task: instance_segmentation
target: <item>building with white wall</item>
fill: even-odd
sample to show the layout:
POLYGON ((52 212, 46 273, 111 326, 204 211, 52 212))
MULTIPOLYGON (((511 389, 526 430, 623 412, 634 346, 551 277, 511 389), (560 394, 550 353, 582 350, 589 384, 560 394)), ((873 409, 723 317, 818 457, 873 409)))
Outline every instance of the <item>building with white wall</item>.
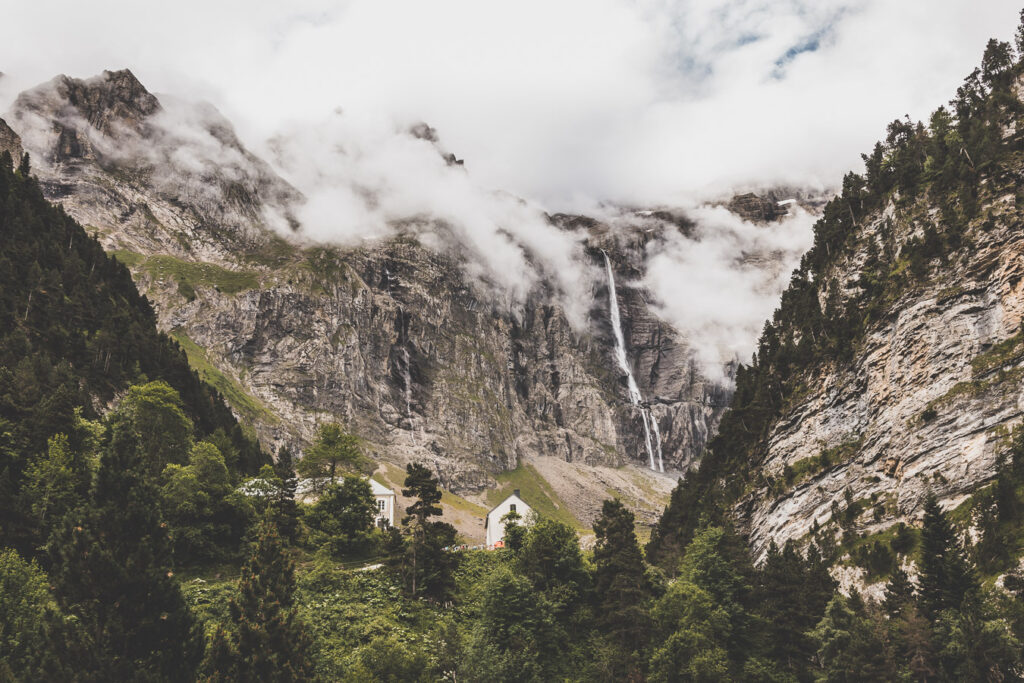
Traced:
POLYGON ((396 495, 393 490, 370 478, 370 483, 376 507, 377 513, 375 524, 378 526, 394 526, 395 522, 395 517, 396 495))
POLYGON ((493 546, 500 541, 504 541, 505 525, 501 520, 504 516, 511 512, 516 512, 520 517, 520 525, 526 525, 532 522, 533 516, 533 510, 520 496, 520 489, 515 489, 513 493, 491 510, 487 515, 485 522, 486 542, 487 546, 493 546))

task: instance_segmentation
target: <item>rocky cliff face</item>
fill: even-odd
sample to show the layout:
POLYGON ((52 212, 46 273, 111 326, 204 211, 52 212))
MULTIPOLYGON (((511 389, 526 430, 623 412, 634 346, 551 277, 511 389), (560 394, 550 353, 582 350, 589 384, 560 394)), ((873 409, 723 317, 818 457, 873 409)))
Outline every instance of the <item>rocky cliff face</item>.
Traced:
POLYGON ((975 226, 976 248, 960 253, 949 266, 947 275, 896 302, 893 316, 870 330, 854 364, 837 372, 821 372, 807 383, 813 388, 775 424, 768 438, 764 472, 781 480, 784 469, 830 449, 839 456, 854 455, 805 480, 780 497, 763 490, 743 503, 755 548, 763 550, 772 538, 778 542, 805 535, 815 520, 822 524, 829 519, 832 500, 841 500, 848 488, 854 500, 876 500, 886 513, 863 530, 869 532, 889 526, 895 519, 912 519, 928 489, 937 492, 947 507, 953 507, 993 477, 996 454, 1007 446, 1005 439, 1024 414, 1024 397, 1020 381, 1024 373, 1024 338, 1019 334, 1024 315, 1024 246, 1014 194, 1008 193, 989 206, 989 227, 975 226))
POLYGON ((8 119, 33 155, 33 165, 49 198, 62 202, 81 224, 104 233, 109 245, 142 253, 163 253, 185 258, 230 262, 238 248, 253 248, 268 242, 271 228, 295 224, 289 208, 301 195, 240 143, 231 126, 212 106, 188 104, 166 97, 164 103, 148 92, 129 70, 121 70, 83 80, 60 76, 17 97, 8 119))
MULTIPOLYGON (((934 490, 946 510, 955 507, 993 478, 997 455, 1008 448, 1008 437, 1024 416, 1024 241, 1020 191, 1024 170, 1024 157, 1015 151, 1000 157, 998 170, 980 182, 977 216, 952 230, 934 195, 908 202, 897 195, 859 227, 853 247, 826 274, 840 306, 863 290, 866 264, 877 257, 878 245, 887 243, 895 252, 895 269, 908 267, 911 244, 927 244, 937 234, 961 233, 959 245, 922 266, 927 275, 884 305, 884 314, 869 325, 850 362, 818 365, 803 378, 803 388, 772 425, 758 452, 763 485, 746 495, 737 506, 757 553, 763 553, 770 541, 806 538, 813 525, 826 525, 833 516, 834 502, 857 501, 863 509, 855 524, 857 533, 874 534, 901 520, 916 524, 925 494, 934 490)), ((1011 122, 1002 128, 1006 150, 1020 149, 1020 126, 1011 122)))
MULTIPOLYGON (((647 465, 642 410, 630 404, 623 374, 615 365, 602 251, 610 255, 616 276, 626 350, 645 404, 656 421, 666 468, 679 472, 697 458, 729 398, 729 390, 706 381, 690 359, 686 341, 653 314, 644 291, 632 285, 641 277, 645 252, 662 231, 685 229, 678 220, 617 229, 581 217, 555 217, 562 229, 583 229, 593 282, 586 329, 574 328, 544 282, 521 304, 505 305, 467 271, 458 255, 427 248, 413 225, 398 237, 352 249, 309 244, 290 212, 302 196, 241 145, 228 124, 208 107, 192 108, 155 98, 126 70, 83 81, 60 77, 19 97, 9 118, 25 140, 47 193, 130 264, 142 290, 155 302, 162 327, 182 342, 204 374, 216 384, 268 447, 286 443, 301 447, 322 421, 340 420, 365 437, 376 457, 399 464, 413 459, 431 462, 448 489, 469 494, 493 485, 495 475, 541 457, 592 468, 647 465)), ((641 517, 653 520, 672 481, 666 477, 645 485, 653 494, 641 517)), ((572 505, 579 519, 591 517, 601 498, 572 505)), ((616 486, 595 474, 594 486, 616 486)))
POLYGON ((12 160, 15 164, 19 162, 23 153, 20 137, 14 132, 2 118, 0 118, 0 154, 6 151, 10 154, 12 160))

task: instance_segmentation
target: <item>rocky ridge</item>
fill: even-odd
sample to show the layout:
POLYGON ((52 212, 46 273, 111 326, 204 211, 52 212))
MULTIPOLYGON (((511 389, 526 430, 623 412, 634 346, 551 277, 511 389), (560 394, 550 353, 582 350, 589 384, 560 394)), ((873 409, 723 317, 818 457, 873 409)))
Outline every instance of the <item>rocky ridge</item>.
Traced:
MULTIPOLYGON (((1024 339, 1020 335, 1024 312, 1024 244, 1014 195, 1008 193, 989 206, 992 228, 985 230, 974 251, 959 254, 948 275, 896 303, 893 316, 870 331, 851 368, 811 376, 807 385, 813 388, 777 421, 766 441, 767 454, 762 465, 765 475, 782 479, 784 467, 819 455, 823 450, 856 455, 798 484, 781 496, 761 491, 742 503, 755 549, 764 550, 770 539, 779 543, 806 535, 814 521, 828 522, 832 500, 841 500, 848 489, 854 500, 881 500, 886 514, 878 523, 865 525, 866 534, 883 529, 900 519, 912 521, 928 489, 936 492, 946 507, 954 507, 994 476, 996 455, 1006 448, 1006 437, 1024 415, 1024 392, 1019 381, 1024 374, 1024 339)), ((850 260, 847 283, 856 271, 856 260, 850 260)), ((881 219, 870 230, 879 230, 881 219)))
POLYGON ((6 151, 10 154, 12 159, 16 164, 21 159, 23 152, 20 138, 1 117, 0 119, 0 154, 6 151))
MULTIPOLYGON (((868 325, 851 361, 814 366, 802 379, 802 388, 772 423, 757 452, 760 483, 735 506, 757 554, 762 557, 770 541, 801 540, 834 518, 834 505, 852 501, 862 506, 854 527, 858 534, 878 534, 898 522, 919 523, 921 504, 928 491, 935 492, 945 510, 955 508, 994 479, 998 454, 1007 451, 1012 430, 1024 420, 1024 247, 1021 182, 1024 177, 1021 125, 1011 120, 1001 127, 1004 153, 979 185, 976 217, 952 229, 933 197, 924 196, 908 202, 895 193, 882 209, 860 223, 853 246, 822 277, 834 291, 840 308, 862 291, 867 264, 876 258, 879 243, 895 250, 896 270, 909 267, 911 245, 928 244, 935 234, 958 233, 958 243, 947 253, 928 259, 923 266, 928 275, 884 305, 884 315, 868 325)), ((1012 90, 1020 101, 1024 85, 1019 78, 1012 90)))
MULTIPOLYGON (((519 306, 503 305, 466 272, 457 256, 424 247, 413 225, 394 238, 350 249, 316 245, 305 239, 291 212, 303 197, 240 143, 228 123, 208 106, 190 107, 151 95, 127 70, 83 81, 60 77, 20 96, 8 118, 23 137, 45 191, 130 265, 141 289, 155 302, 161 327, 177 338, 267 446, 306 444, 320 421, 340 420, 364 437, 374 456, 399 465, 412 459, 431 462, 447 489, 469 495, 495 485, 495 476, 538 458, 553 458, 585 468, 630 467, 655 483, 643 485, 662 492, 638 503, 641 520, 653 521, 672 481, 644 473, 643 420, 627 399, 624 379, 613 365, 607 284, 601 276, 601 252, 609 253, 615 268, 626 346, 641 392, 658 424, 667 468, 679 473, 699 456, 729 398, 729 390, 705 380, 691 361, 685 339, 653 314, 644 291, 632 285, 642 274, 644 252, 661 232, 685 229, 679 220, 638 221, 636 228, 615 228, 581 217, 553 217, 565 229, 585 227, 586 252, 595 275, 587 330, 574 329, 543 283, 519 306)), ((590 519, 600 500, 577 499, 571 505, 578 519, 590 519)))

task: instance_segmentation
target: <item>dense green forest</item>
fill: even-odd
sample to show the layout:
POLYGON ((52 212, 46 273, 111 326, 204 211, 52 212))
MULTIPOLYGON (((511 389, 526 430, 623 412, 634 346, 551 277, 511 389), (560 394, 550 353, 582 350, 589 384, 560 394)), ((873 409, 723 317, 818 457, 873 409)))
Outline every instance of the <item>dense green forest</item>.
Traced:
POLYGON ((1010 570, 1024 510, 1024 431, 1012 439, 993 485, 979 494, 991 518, 973 543, 931 497, 924 503, 922 528, 899 527, 885 543, 851 545, 841 525, 859 502, 836 501, 833 517, 840 529, 770 549, 758 565, 728 515, 729 505, 757 478, 758 440, 800 386, 804 367, 849 360, 865 330, 903 290, 928 277, 932 262, 959 246, 964 226, 977 219, 983 193, 1017 186, 1009 170, 1022 153, 1020 136, 1000 132, 1020 113, 1010 86, 1024 68, 1009 44, 992 41, 949 109, 939 109, 927 126, 896 121, 866 161, 867 175, 850 174, 815 229, 816 239, 763 335, 753 364, 738 371, 736 401, 699 470, 681 481, 645 552, 638 542, 633 514, 618 500, 605 501, 594 527, 594 550, 582 551, 576 530, 554 519, 510 520, 506 550, 455 552, 456 530, 441 519, 441 491, 433 472, 410 463, 402 494, 413 500, 396 528, 379 528, 359 439, 338 425, 324 425, 302 460, 283 448, 272 461, 235 421, 219 395, 198 379, 175 343, 156 329, 154 312, 121 265, 63 211, 45 202, 28 161, 0 158, 0 668, 3 681, 553 681, 881 681, 1020 680, 1024 674, 1024 574, 1010 570), (934 202, 943 219, 913 245, 883 245, 865 267, 859 298, 840 304, 829 282, 830 267, 850 247, 860 221, 889 202, 934 202), (839 592, 829 567, 848 552, 886 584, 882 602, 839 592), (297 497, 299 475, 316 484, 315 503, 297 497), (900 558, 916 560, 914 581, 900 558))

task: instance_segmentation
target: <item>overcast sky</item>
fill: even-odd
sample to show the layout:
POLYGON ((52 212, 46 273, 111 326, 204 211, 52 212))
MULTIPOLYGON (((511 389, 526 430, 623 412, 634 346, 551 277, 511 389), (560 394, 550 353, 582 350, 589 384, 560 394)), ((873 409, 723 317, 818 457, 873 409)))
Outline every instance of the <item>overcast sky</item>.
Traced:
POLYGON ((695 0, 391 1, 382 0, 198 1, 155 2, 95 0, 88 2, 21 2, 5 8, 0 70, 8 73, 2 96, 60 73, 85 77, 107 68, 131 68, 151 90, 207 99, 220 108, 253 146, 280 131, 322 122, 340 107, 353 125, 374 129, 425 120, 438 129, 445 145, 466 160, 478 182, 530 198, 551 209, 577 208, 597 199, 648 205, 744 185, 767 183, 834 184, 883 133, 886 122, 905 113, 920 119, 951 96, 960 80, 977 64, 988 37, 1011 38, 1020 0, 695 0))
MULTIPOLYGON (((87 2, 21 2, 5 10, 0 55, 0 112, 17 92, 61 73, 84 78, 106 69, 130 68, 152 92, 214 103, 235 125, 242 138, 307 197, 297 212, 305 237, 348 245, 391 235, 398 225, 419 224, 421 242, 462 256, 467 271, 516 309, 541 278, 553 284, 572 325, 583 329, 602 272, 583 256, 583 234, 553 228, 544 211, 579 211, 614 217, 621 207, 685 206, 697 229, 650 251, 642 282, 619 281, 619 286, 643 285, 657 314, 684 334, 709 377, 722 377, 722 361, 749 358, 759 331, 812 237, 813 216, 799 211, 771 227, 755 226, 701 202, 744 189, 787 184, 816 190, 834 187, 898 116, 920 119, 951 98, 962 79, 978 64, 988 38, 1011 39, 1021 0, 519 0, 501 3, 485 0, 291 0, 284 2, 189 0, 162 2, 91 0, 87 2), (466 160, 465 168, 447 165, 434 146, 405 132, 420 120, 436 128, 444 148, 466 160)), ((219 169, 219 143, 190 111, 165 96, 161 123, 181 140, 206 141, 191 151, 219 169)))

